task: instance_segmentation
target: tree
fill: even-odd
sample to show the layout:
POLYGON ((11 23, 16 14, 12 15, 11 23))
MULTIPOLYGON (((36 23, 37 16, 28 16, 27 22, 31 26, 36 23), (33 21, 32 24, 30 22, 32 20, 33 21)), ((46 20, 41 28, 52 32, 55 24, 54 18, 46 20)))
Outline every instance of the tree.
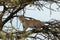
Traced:
MULTIPOLYGON (((22 10, 22 12, 27 5, 33 5, 34 6, 35 5, 35 6, 38 6, 39 11, 40 9, 42 9, 43 6, 51 10, 53 10, 54 11, 54 9, 52 9, 51 7, 49 8, 43 5, 42 3, 39 2, 42 1, 42 0, 0 0, 0 6, 3 6, 3 11, 1 11, 1 13, 0 13, 0 30, 2 30, 4 26, 9 20, 13 19, 14 17, 19 17, 16 15, 20 11, 22 10), (6 14, 6 12, 8 12, 8 17, 5 18, 2 17, 6 14), (5 19, 3 20, 3 19, 5 19), (23 10, 22 9, 23 9, 23 10)), ((57 32, 57 31, 54 31, 52 29, 50 30, 50 29, 48 29, 49 27, 46 28, 44 27, 45 25, 43 27, 44 30, 37 31, 37 30, 34 32, 34 30, 23 33, 22 33, 22 37, 25 37, 26 38, 29 35, 33 33, 38 33, 39 32, 39 33, 42 32, 42 35, 43 33, 47 33, 49 35, 49 37, 51 37, 51 35, 53 35, 54 36, 54 38, 56 38, 56 39, 52 39, 52 40, 56 40, 57 38, 60 39, 59 37, 60 37, 60 36, 57 35, 59 33, 59 31, 57 32), (23 34, 27 33, 26 35, 23 36, 23 34), (46 30, 49 30, 49 31, 46 31, 46 30), (52 34, 50 35, 50 34, 52 34), (51 33, 50 32, 51 32, 51 33), (27 35, 27 36, 26 36, 27 35)), ((45 1, 45 2, 50 2, 51 4, 56 3, 60 7, 58 4, 60 2, 57 0, 56 2, 55 0, 43 0, 43 1, 45 1)), ((48 26, 50 25, 55 25, 56 23, 53 24, 50 24, 50 22, 48 23, 49 24, 48 26)), ((36 36, 35 37, 30 37, 30 38, 35 38, 36 36)))

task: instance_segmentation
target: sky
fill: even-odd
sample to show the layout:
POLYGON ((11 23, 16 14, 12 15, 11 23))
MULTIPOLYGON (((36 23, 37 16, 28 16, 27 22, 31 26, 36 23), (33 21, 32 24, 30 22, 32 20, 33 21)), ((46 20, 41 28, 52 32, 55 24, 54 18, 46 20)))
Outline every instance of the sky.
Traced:
MULTIPOLYGON (((58 12, 56 8, 57 8, 59 7, 55 4, 52 4, 51 8, 52 6, 52 10, 53 9, 57 11, 51 11, 52 14, 50 16, 50 9, 48 9, 44 7, 41 8, 44 10, 39 11, 37 8, 33 7, 29 7, 27 6, 28 9, 34 9, 32 10, 26 10, 26 14, 24 15, 31 17, 32 17, 38 20, 44 21, 48 21, 52 19, 60 20, 60 13, 58 9, 58 12)), ((49 5, 46 6, 49 7, 49 5)))

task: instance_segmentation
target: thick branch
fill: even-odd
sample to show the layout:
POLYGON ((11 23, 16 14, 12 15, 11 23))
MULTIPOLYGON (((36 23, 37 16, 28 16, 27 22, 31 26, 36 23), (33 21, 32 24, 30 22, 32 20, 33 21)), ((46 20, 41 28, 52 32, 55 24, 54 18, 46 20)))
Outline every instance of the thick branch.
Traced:
MULTIPOLYGON (((16 10, 11 13, 6 19, 6 20, 3 21, 3 25, 7 22, 12 18, 13 18, 14 13, 15 14, 26 6, 32 2, 37 1, 35 0, 31 1, 30 2, 25 4, 24 2, 22 6, 20 5, 22 7, 20 7, 16 10)), ((3 27, 2 26, 2 28, 3 28, 3 27)))
POLYGON ((20 6, 16 11, 11 13, 6 19, 6 20, 3 21, 3 25, 4 24, 10 20, 12 18, 13 18, 14 13, 15 14, 26 6, 25 4, 25 6, 21 8, 20 6))

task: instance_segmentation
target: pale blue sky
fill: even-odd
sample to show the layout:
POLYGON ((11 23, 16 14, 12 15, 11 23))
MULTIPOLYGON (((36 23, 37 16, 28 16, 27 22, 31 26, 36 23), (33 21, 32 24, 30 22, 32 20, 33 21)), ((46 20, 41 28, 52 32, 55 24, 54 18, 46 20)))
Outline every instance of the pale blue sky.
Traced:
MULTIPOLYGON (((52 4, 52 9, 53 9, 57 11, 52 11, 52 15, 50 17, 50 10, 44 7, 43 6, 44 11, 41 10, 40 12, 37 8, 33 7, 26 7, 29 9, 34 9, 32 10, 26 10, 26 14, 24 15, 35 18, 42 21, 48 21, 52 19, 55 19, 60 20, 60 14, 59 10, 58 12, 56 8, 59 7, 55 4, 56 3, 52 4)), ((46 6, 49 7, 49 5, 46 6)))

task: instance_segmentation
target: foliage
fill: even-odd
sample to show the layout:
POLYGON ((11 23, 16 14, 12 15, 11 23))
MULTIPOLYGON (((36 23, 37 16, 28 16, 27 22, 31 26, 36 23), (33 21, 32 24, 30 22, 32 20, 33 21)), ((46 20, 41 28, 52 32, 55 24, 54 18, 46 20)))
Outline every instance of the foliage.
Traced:
MULTIPOLYGON (((0 0, 0 6, 3 6, 3 11, 0 12, 0 30, 4 31, 2 30, 3 28, 7 22, 12 22, 10 20, 13 19, 13 18, 18 17, 17 13, 22 10, 22 12, 25 7, 28 5, 31 5, 31 6, 36 6, 37 9, 39 9, 39 10, 41 9, 43 10, 42 7, 44 7, 50 9, 50 10, 56 11, 54 9, 51 8, 51 5, 50 8, 46 7, 45 4, 44 4, 39 1, 42 1, 42 0, 0 0), (4 18, 4 15, 6 15, 8 17, 4 18), (6 13, 6 12, 8 12, 6 13)), ((59 35, 60 34, 60 27, 59 26, 60 26, 60 22, 56 21, 56 24, 55 21, 52 21, 52 22, 44 22, 47 23, 48 25, 45 25, 42 27, 42 30, 36 30, 36 29, 30 31, 23 32, 23 31, 22 32, 20 31, 20 33, 18 32, 20 34, 20 37, 22 38, 22 40, 24 39, 25 40, 25 38, 27 38, 30 34, 33 34, 33 33, 42 33, 42 34, 48 34, 46 36, 43 36, 47 38, 52 40, 56 40, 59 39, 60 40, 60 35, 59 35), (52 36, 53 36, 53 39, 52 36), (57 27, 56 26, 57 25, 57 27), (45 26, 47 26, 45 27, 45 26)), ((58 0, 56 1, 55 0, 43 0, 45 3, 50 3, 52 5, 53 3, 56 3, 60 7, 60 5, 59 4, 60 2, 58 0)), ((11 38, 12 35, 10 35, 10 34, 18 34, 13 32, 11 33, 10 34, 8 32, 5 32, 6 30, 4 32, 7 34, 9 34, 11 38)), ((36 39, 36 37, 37 35, 33 37, 33 36, 30 36, 30 38, 33 38, 36 39)), ((19 31, 17 30, 13 26, 11 26, 12 28, 13 29, 17 31, 19 31)), ((5 37, 6 35, 3 38, 5 40, 5 37)), ((40 37, 39 39, 43 40, 40 37)), ((30 18, 30 19, 33 19, 33 18, 30 18)), ((2 34, 1 32, 0 34, 2 34)), ((16 37, 16 35, 14 35, 16 37)), ((12 23, 11 23, 12 24, 12 23)), ((38 38, 38 37, 37 37, 38 38)))

